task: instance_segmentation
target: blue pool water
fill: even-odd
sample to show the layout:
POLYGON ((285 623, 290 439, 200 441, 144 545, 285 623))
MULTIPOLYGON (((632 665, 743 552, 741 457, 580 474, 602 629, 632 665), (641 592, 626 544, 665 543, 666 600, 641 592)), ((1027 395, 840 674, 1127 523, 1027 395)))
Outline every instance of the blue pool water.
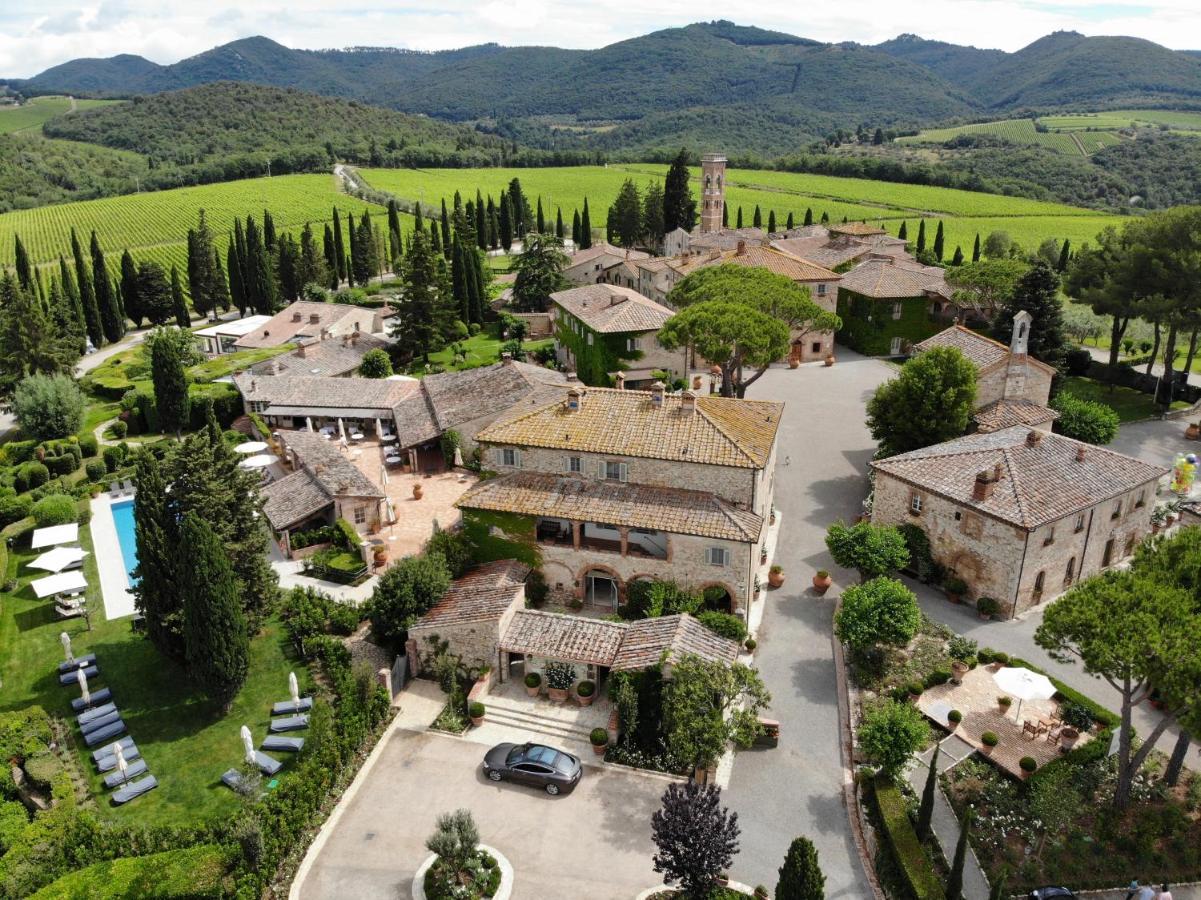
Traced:
POLYGON ((136 543, 134 512, 134 499, 112 504, 111 510, 122 555, 130 586, 135 584, 133 572, 138 563, 136 543))

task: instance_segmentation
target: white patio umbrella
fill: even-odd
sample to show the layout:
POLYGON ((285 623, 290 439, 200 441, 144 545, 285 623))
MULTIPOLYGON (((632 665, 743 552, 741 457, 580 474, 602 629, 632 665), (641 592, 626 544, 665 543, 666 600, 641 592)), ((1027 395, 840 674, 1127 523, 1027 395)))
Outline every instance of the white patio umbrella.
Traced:
POLYGON ((247 455, 261 453, 270 448, 267 443, 260 441, 250 441, 237 445, 234 449, 236 453, 247 455))
POLYGON ((243 744, 246 762, 250 765, 255 765, 257 761, 255 751, 254 744, 250 729, 246 725, 242 725, 240 731, 241 739, 243 744))
POLYGON ((462 468, 464 463, 461 449, 457 446, 454 452, 453 463, 455 468, 462 468))
POLYGON ((87 582, 82 572, 78 570, 72 570, 52 575, 31 582, 31 586, 39 599, 70 591, 80 591, 87 588, 87 582))
POLYGON ((259 469, 268 467, 278 461, 275 456, 268 454, 261 454, 248 457, 239 462, 239 466, 246 469, 259 469))
POLYGON ((299 708, 300 704, 300 698, 297 678, 294 672, 290 672, 288 678, 290 697, 295 708, 299 708))
POLYGON ((91 696, 88 686, 87 677, 84 669, 78 669, 76 672, 76 679, 81 690, 81 696, 85 706, 90 705, 91 696))
POLYGON ((117 768, 121 774, 122 783, 127 781, 127 775, 128 763, 123 754, 123 748, 119 741, 113 744, 114 754, 117 768))
POLYGON ((74 662, 74 658, 72 650, 71 637, 66 631, 60 633, 60 642, 63 646, 66 662, 70 663, 74 662))
POLYGON ((1020 721, 1021 701, 1048 699, 1055 695, 1056 689, 1047 677, 1023 667, 1005 667, 993 674, 994 681, 1004 692, 1018 698, 1019 705, 1015 715, 1015 721, 1020 721))
POLYGON ((28 564, 28 567, 57 573, 73 565, 77 564, 89 553, 78 547, 70 547, 58 546, 42 554, 28 564))

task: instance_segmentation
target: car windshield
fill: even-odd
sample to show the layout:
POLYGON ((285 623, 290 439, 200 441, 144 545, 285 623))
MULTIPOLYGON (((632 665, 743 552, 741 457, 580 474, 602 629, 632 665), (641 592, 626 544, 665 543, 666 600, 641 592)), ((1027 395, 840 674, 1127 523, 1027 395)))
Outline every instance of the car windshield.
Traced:
POLYGON ((557 753, 553 765, 556 770, 564 774, 571 774, 574 770, 574 760, 569 756, 562 753, 557 753))

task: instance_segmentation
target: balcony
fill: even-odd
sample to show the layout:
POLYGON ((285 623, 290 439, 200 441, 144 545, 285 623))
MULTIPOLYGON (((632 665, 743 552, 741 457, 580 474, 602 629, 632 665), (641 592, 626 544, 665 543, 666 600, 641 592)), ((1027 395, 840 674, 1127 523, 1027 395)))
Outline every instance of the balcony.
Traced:
POLYGON ((593 536, 581 536, 580 548, 591 551, 621 554, 621 544, 620 540, 615 540, 593 536))

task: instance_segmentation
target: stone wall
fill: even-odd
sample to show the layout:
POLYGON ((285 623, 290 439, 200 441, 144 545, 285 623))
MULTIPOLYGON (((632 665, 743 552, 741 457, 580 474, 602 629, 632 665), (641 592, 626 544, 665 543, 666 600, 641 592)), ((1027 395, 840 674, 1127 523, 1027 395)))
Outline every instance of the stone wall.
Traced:
POLYGON ((409 629, 409 640, 415 643, 416 655, 423 669, 429 665, 430 649, 429 638, 435 635, 440 639, 448 642, 450 652, 460 657, 464 664, 471 666, 489 665, 493 668, 488 681, 496 680, 504 668, 499 649, 500 637, 508 626, 516 610, 524 608, 525 602, 524 585, 517 590, 511 603, 499 617, 494 619, 461 623, 448 623, 416 624, 409 629))
POLYGON ((1024 399, 1043 406, 1048 404, 1052 376, 1039 366, 1025 363, 1021 360, 1014 360, 1008 364, 1002 364, 978 373, 976 407, 980 408, 1002 399, 1024 399))
POLYGON ((507 313, 517 319, 525 321, 527 325, 527 339, 546 337, 552 335, 551 315, 545 312, 522 313, 516 312, 507 313))

